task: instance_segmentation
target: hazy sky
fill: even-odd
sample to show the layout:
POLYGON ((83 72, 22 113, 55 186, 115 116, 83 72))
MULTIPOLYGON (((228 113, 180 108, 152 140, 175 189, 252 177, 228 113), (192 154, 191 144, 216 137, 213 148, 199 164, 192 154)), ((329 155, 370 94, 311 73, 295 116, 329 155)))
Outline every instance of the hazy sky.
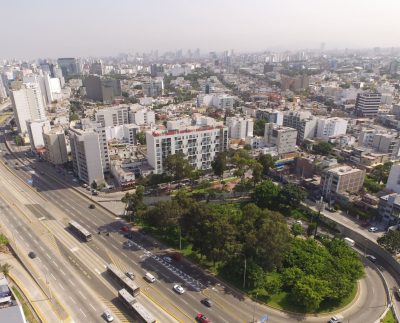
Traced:
POLYGON ((400 0, 187 0, 0 0, 0 18, 2 29, 0 47, 0 58, 27 58, 73 56, 98 56, 115 55, 121 52, 139 52, 157 49, 161 51, 193 48, 200 48, 203 53, 212 50, 219 51, 232 48, 238 51, 251 51, 269 49, 285 49, 318 48, 322 42, 326 42, 326 49, 370 47, 400 47, 400 0))

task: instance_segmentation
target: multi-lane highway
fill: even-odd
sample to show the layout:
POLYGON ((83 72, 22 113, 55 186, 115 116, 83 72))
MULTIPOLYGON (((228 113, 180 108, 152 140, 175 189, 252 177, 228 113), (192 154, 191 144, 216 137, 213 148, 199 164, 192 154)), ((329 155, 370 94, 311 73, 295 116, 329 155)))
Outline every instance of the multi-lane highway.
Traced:
MULTIPOLYGON (((12 187, 9 198, 20 191, 26 199, 23 204, 32 219, 36 218, 54 240, 52 253, 56 253, 76 272, 69 277, 78 277, 89 290, 109 308, 113 287, 104 273, 104 265, 111 261, 122 270, 136 272, 137 280, 142 289, 141 301, 148 307, 161 322, 177 320, 184 322, 192 321, 198 312, 204 313, 215 322, 250 322, 255 319, 268 315, 270 322, 308 321, 313 322, 326 322, 326 316, 318 317, 303 317, 279 312, 253 302, 207 275, 187 261, 168 263, 162 257, 167 253, 157 242, 135 231, 132 238, 132 244, 128 245, 121 229, 122 221, 101 208, 89 209, 89 200, 72 189, 56 176, 59 175, 46 163, 35 163, 35 170, 28 166, 19 165, 15 166, 16 159, 10 154, 4 158, 8 161, 8 166, 0 165, 0 175, 7 179, 8 183, 3 187, 6 192, 12 187), (69 219, 76 220, 94 234, 94 240, 87 244, 80 243, 64 229, 69 219), (153 284, 146 283, 142 278, 145 272, 151 272, 158 280, 153 284), (176 282, 185 286, 186 292, 182 295, 176 294, 171 288, 176 282), (209 310, 199 302, 206 296, 212 299, 215 305, 209 310), (110 232, 110 236, 95 233, 99 231, 110 232)), ((382 283, 373 266, 367 262, 367 276, 360 283, 360 295, 355 304, 342 313, 353 322, 368 322, 377 319, 386 306, 385 293, 382 283)), ((117 317, 124 321, 124 314, 114 306, 117 317)), ((31 225, 30 235, 39 234, 31 225)), ((47 255, 38 255, 45 260, 47 255)), ((25 237, 28 232, 20 232, 25 237)), ((0 148, 5 151, 5 145, 0 148)), ((55 272, 58 268, 52 268, 55 272)))

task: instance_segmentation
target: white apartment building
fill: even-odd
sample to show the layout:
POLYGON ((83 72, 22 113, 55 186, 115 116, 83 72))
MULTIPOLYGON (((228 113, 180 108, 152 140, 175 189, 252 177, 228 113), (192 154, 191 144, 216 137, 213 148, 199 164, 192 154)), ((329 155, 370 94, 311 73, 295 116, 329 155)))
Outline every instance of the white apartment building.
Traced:
POLYGON ((328 140, 333 137, 335 137, 346 134, 348 121, 342 118, 338 118, 336 117, 334 118, 322 118, 318 119, 317 128, 317 137, 327 141, 328 140))
POLYGON ((14 115, 15 119, 18 129, 19 133, 25 134, 27 131, 26 121, 30 120, 43 119, 45 118, 45 106, 43 100, 42 93, 40 87, 37 83, 27 83, 25 84, 21 84, 19 88, 11 91, 11 98, 13 106, 14 115))
POLYGON ((155 124, 155 115, 154 111, 142 106, 138 105, 134 106, 131 106, 129 114, 129 118, 130 122, 140 126, 145 125, 150 125, 155 124))
POLYGON ((227 110, 233 109, 234 103, 235 102, 234 97, 229 95, 223 94, 209 94, 205 95, 200 93, 197 97, 197 105, 198 107, 203 106, 210 106, 224 110, 229 109, 227 110))
POLYGON ((306 111, 289 111, 284 113, 283 120, 283 126, 289 127, 293 128, 297 130, 297 145, 301 145, 305 139, 310 138, 314 138, 316 134, 317 128, 317 118, 310 113, 312 112, 306 111))
POLYGON ((50 122, 46 119, 42 119, 44 120, 30 120, 26 121, 27 130, 29 137, 32 151, 36 151, 36 148, 44 147, 44 142, 43 133, 44 131, 48 131, 51 127, 50 126, 50 122))
POLYGON ((101 142, 99 134, 93 129, 88 128, 84 130, 78 124, 74 124, 70 127, 69 131, 71 150, 74 171, 81 180, 90 185, 94 181, 100 183, 104 181, 103 164, 103 160, 101 154, 101 147, 100 149, 101 142))
POLYGON ((198 169, 210 169, 213 160, 217 153, 228 150, 228 127, 218 124, 213 125, 197 126, 189 126, 177 128, 169 128, 165 131, 159 130, 146 132, 147 158, 148 162, 154 169, 154 173, 159 174, 164 172, 163 166, 167 155, 175 154, 181 152, 186 156, 192 166, 198 169))
POLYGON ((289 127, 279 126, 273 123, 266 123, 265 126, 264 140, 265 140, 267 146, 275 146, 279 155, 296 151, 296 147, 297 131, 294 129, 289 127))
POLYGON ((108 141, 114 139, 120 140, 121 142, 131 144, 133 145, 136 144, 136 139, 139 128, 136 124, 125 124, 127 125, 122 125, 111 127, 106 127, 104 128, 107 142, 108 141))
POLYGON ((256 118, 259 119, 264 119, 269 121, 267 122, 278 124, 276 125, 282 126, 283 124, 283 112, 278 110, 270 109, 257 109, 256 112, 256 118))
POLYGON ((394 164, 396 165, 392 165, 389 175, 388 180, 386 186, 386 190, 388 190, 400 194, 400 164, 394 164))
POLYGON ((45 149, 44 158, 52 164, 57 165, 63 164, 68 162, 68 155, 65 136, 64 129, 59 127, 49 130, 45 129, 43 133, 43 137, 45 149))
POLYGON ((129 107, 127 106, 112 106, 114 107, 105 108, 100 110, 96 112, 95 117, 96 121, 101 124, 102 127, 107 127, 121 125, 125 124, 129 124, 129 107))
POLYGON ((45 89, 46 89, 47 102, 50 103, 56 100, 61 100, 62 98, 61 84, 59 78, 50 78, 50 76, 46 73, 45 73, 43 78, 44 78, 45 89))
POLYGON ((228 134, 229 138, 236 139, 243 139, 243 140, 247 137, 252 137, 253 135, 253 129, 254 123, 253 119, 249 118, 244 118, 238 117, 234 116, 236 117, 228 117, 226 120, 226 125, 228 128, 228 134))

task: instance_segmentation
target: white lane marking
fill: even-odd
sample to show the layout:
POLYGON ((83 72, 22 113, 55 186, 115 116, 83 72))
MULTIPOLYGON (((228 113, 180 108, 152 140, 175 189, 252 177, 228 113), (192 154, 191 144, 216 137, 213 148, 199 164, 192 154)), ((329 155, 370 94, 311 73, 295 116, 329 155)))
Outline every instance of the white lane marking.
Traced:
POLYGON ((69 280, 70 284, 75 287, 76 286, 74 282, 70 279, 69 280))
POLYGON ((38 247, 43 251, 44 251, 44 248, 41 246, 38 247))
POLYGON ((27 232, 28 236, 33 239, 33 237, 30 232, 27 232))
POLYGON ((52 259, 53 264, 58 268, 59 268, 58 264, 53 260, 52 259))
POLYGON ((187 303, 184 299, 180 300, 185 303, 187 305, 189 305, 188 302, 187 303))
POLYGON ((50 255, 47 253, 46 252, 46 256, 50 259, 52 259, 50 255))
POLYGON ((100 275, 101 275, 101 273, 96 267, 95 269, 96 273, 100 275))
POLYGON ((62 269, 58 270, 64 275, 66 275, 66 274, 62 269))
POLYGON ((87 299, 85 295, 80 291, 77 292, 82 296, 80 297, 84 298, 86 300, 87 299))
POLYGON ((23 236, 19 236, 20 239, 25 242, 25 240, 23 236))
POLYGON ((69 297, 74 304, 77 304, 75 300, 70 296, 69 297))
POLYGON ((112 248, 118 251, 119 251, 119 249, 113 245, 111 245, 112 248))
POLYGON ((90 303, 89 302, 89 306, 96 312, 97 312, 96 308, 90 303))
POLYGON ((38 244, 38 240, 34 238, 32 240, 37 244, 38 244))
POLYGON ((53 279, 57 281, 57 280, 53 274, 52 273, 50 274, 53 279))
POLYGON ((81 308, 79 309, 83 316, 86 317, 88 317, 86 315, 81 308))
POLYGON ((48 269, 48 267, 47 266, 43 264, 43 266, 47 271, 48 269))
POLYGON ((65 289, 61 283, 58 283, 58 285, 59 285, 61 289, 65 291, 65 289))
POLYGON ((218 315, 219 318, 224 322, 229 322, 222 317, 222 316, 218 315))

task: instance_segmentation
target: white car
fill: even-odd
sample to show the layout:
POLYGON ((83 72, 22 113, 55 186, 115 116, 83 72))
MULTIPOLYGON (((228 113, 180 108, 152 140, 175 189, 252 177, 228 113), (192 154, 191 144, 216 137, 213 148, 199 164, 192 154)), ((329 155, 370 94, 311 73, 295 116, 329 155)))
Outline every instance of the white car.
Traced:
POLYGON ((303 224, 301 220, 296 220, 295 223, 296 224, 302 225, 303 224))
POLYGON ((378 231, 378 228, 373 226, 368 229, 369 232, 374 232, 378 231))
POLYGON ((181 286, 177 284, 176 283, 173 287, 174 291, 175 291, 179 294, 183 294, 185 291, 182 286, 181 286))
POLYGON ((103 314, 104 319, 108 322, 112 322, 114 319, 112 315, 111 315, 109 311, 104 311, 103 314))

